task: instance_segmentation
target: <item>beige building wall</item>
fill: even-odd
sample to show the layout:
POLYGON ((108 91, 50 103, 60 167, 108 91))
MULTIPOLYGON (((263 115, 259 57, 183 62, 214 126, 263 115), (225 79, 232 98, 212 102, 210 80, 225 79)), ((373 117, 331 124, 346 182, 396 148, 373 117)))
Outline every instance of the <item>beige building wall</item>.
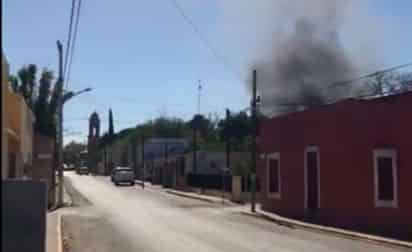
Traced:
POLYGON ((8 155, 9 151, 8 150, 8 140, 7 127, 6 98, 8 90, 9 85, 8 80, 9 67, 5 58, 2 51, 1 56, 1 135, 2 133, 1 142, 1 179, 7 178, 8 174, 8 166, 9 162, 8 155))
POLYGON ((24 175, 24 168, 26 164, 28 169, 29 169, 32 163, 33 149, 34 120, 35 120, 34 114, 25 102, 24 98, 19 93, 14 93, 9 84, 8 74, 9 74, 8 64, 3 54, 2 55, 2 127, 2 180, 10 177, 19 178, 24 175), (10 165, 14 162, 13 169, 10 165))
POLYGON ((34 128, 34 124, 35 118, 33 113, 29 108, 23 101, 21 104, 22 108, 21 109, 21 145, 22 162, 24 165, 28 165, 30 167, 32 164, 33 154, 33 150, 34 128))
POLYGON ((6 60, 2 52, 2 81, 1 96, 1 100, 2 128, 2 149, 1 153, 2 157, 2 169, 1 173, 2 175, 2 179, 3 179, 7 178, 8 170, 8 140, 7 127, 6 106, 6 94, 8 90, 8 65, 6 60))

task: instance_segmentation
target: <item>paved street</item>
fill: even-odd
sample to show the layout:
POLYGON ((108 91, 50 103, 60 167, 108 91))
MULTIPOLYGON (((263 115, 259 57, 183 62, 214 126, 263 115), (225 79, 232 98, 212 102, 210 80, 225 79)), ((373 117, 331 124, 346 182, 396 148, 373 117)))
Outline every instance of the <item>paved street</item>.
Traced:
POLYGON ((406 249, 387 247, 363 241, 354 240, 283 226, 257 218, 241 214, 238 207, 223 207, 219 205, 180 197, 164 193, 161 189, 150 187, 144 190, 139 186, 114 186, 107 177, 80 176, 70 172, 65 175, 77 191, 83 196, 81 200, 85 206, 78 208, 83 216, 76 219, 72 216, 67 216, 63 222, 66 234, 71 232, 71 237, 68 242, 73 243, 71 251, 76 252, 76 248, 90 248, 78 251, 115 251, 122 252, 137 251, 154 252, 176 251, 201 252, 228 251, 232 252, 255 251, 283 251, 287 252, 298 251, 406 251, 406 249), (79 238, 79 232, 85 232, 87 238, 79 238), (92 243, 101 240, 99 245, 92 243), (86 225, 83 229, 79 223, 86 225))

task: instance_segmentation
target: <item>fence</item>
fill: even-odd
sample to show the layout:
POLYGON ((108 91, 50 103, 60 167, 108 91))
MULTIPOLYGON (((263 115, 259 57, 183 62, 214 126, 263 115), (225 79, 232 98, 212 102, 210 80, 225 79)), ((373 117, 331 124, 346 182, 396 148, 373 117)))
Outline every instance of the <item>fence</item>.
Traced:
MULTIPOLYGON (((245 176, 243 177, 242 178, 242 184, 241 182, 242 188, 242 192, 249 192, 251 191, 251 187, 252 185, 250 176, 245 176)), ((256 192, 260 192, 260 181, 257 177, 256 180, 256 192)))
POLYGON ((189 173, 187 176, 187 182, 188 186, 193 187, 195 187, 205 189, 211 189, 222 190, 223 187, 225 192, 230 192, 232 191, 232 176, 230 175, 223 175, 197 174, 189 173))
MULTIPOLYGON (((224 186, 224 191, 231 192, 232 190, 232 175, 200 174, 189 173, 187 176, 187 185, 191 187, 195 187, 205 189, 212 189, 221 190, 224 186)), ((250 192, 252 184, 250 176, 242 177, 242 182, 241 184, 242 188, 242 192, 250 192)), ((260 193, 260 183, 259 179, 256 179, 256 191, 260 193)))

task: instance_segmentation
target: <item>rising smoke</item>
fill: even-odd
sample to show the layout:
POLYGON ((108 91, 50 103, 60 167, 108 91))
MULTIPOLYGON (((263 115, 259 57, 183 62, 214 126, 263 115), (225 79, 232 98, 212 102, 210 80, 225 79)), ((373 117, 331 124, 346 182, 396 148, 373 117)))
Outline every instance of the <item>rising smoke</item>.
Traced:
POLYGON ((340 80, 344 80, 354 72, 353 66, 351 61, 347 56, 343 48, 340 44, 338 31, 334 30, 328 30, 320 24, 316 24, 311 20, 307 18, 302 18, 295 22, 292 33, 280 39, 279 48, 269 61, 261 61, 256 63, 254 67, 258 70, 259 82, 259 90, 267 110, 289 111, 304 107, 325 103, 331 99, 336 99, 349 93, 351 89, 347 86, 343 88, 330 88, 330 83, 340 80))
MULTIPOLYGON (((331 83, 351 78, 368 68, 362 67, 369 60, 368 50, 362 50, 362 58, 350 52, 344 45, 342 37, 343 32, 348 30, 347 23, 354 21, 350 19, 362 20, 364 18, 352 14, 359 10, 361 1, 341 0, 312 0, 308 1, 294 0, 258 0, 256 1, 248 1, 242 7, 242 1, 238 1, 234 11, 230 10, 233 17, 237 16, 248 17, 244 24, 248 22, 250 26, 245 25, 242 29, 257 29, 256 35, 258 43, 249 59, 248 66, 250 74, 256 68, 258 75, 258 92, 262 99, 262 111, 268 114, 275 114, 292 111, 311 106, 321 104, 344 97, 356 92, 352 86, 330 87, 331 83)), ((250 78, 247 82, 250 88, 250 78)))

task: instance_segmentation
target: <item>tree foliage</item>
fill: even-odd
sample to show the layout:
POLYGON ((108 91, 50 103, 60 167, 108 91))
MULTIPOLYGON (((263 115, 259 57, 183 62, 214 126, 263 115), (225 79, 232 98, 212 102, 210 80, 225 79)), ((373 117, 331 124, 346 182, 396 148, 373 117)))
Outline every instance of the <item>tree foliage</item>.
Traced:
POLYGON ((65 146, 63 150, 63 158, 65 163, 70 164, 76 164, 76 161, 82 151, 86 150, 86 146, 85 144, 73 141, 72 141, 66 145, 65 146))
POLYGON ((371 94, 380 96, 400 93, 412 90, 412 72, 378 72, 371 78, 366 82, 368 88, 371 94))
POLYGON ((50 105, 49 103, 51 84, 52 86, 53 74, 50 70, 44 69, 41 76, 39 83, 39 89, 37 99, 34 107, 34 111, 36 118, 35 128, 39 132, 45 135, 51 135, 53 132, 53 116, 50 112, 50 105))
POLYGON ((252 133, 252 123, 250 118, 246 112, 240 112, 232 115, 227 119, 224 119, 220 121, 218 125, 219 129, 219 133, 220 139, 226 141, 230 138, 231 139, 242 141, 243 140, 252 133))
POLYGON ((26 103, 32 110, 36 118, 35 123, 35 130, 43 134, 53 137, 55 136, 55 124, 54 119, 57 112, 57 102, 64 83, 57 81, 53 86, 54 77, 53 72, 47 69, 43 69, 39 79, 37 79, 37 66, 33 64, 29 64, 28 66, 24 66, 19 69, 16 76, 11 75, 9 79, 11 86, 15 93, 20 93, 24 99, 26 103))

